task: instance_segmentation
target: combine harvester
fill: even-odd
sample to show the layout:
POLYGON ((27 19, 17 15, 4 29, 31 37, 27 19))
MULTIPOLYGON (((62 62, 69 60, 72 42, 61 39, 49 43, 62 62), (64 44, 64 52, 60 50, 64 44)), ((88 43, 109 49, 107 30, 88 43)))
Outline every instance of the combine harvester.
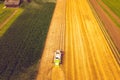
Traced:
POLYGON ((62 62, 62 56, 63 54, 61 50, 56 50, 55 54, 54 55, 54 62, 55 66, 60 66, 60 65, 62 62))

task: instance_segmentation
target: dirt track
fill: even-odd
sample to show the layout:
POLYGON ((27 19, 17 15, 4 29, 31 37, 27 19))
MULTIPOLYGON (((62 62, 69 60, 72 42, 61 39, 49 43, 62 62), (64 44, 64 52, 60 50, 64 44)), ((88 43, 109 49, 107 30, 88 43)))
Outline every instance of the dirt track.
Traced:
POLYGON ((49 31, 45 47, 43 55, 41 61, 39 71, 37 78, 37 80, 84 80, 119 80, 120 78, 119 73, 120 75, 120 69, 119 65, 116 60, 113 54, 113 53, 116 54, 118 53, 113 50, 111 50, 111 48, 113 44, 109 45, 107 41, 111 41, 110 39, 106 40, 105 35, 106 31, 102 31, 101 27, 100 26, 96 20, 88 3, 87 0, 66 0, 66 17, 65 14, 65 0, 58 0, 54 15, 52 21, 49 31), (56 50, 56 49, 60 49, 64 50, 63 62, 61 66, 57 68, 56 68, 52 62, 54 53, 52 52, 56 50), (66 21, 66 25, 65 27, 65 23, 64 18, 66 21), (62 24, 64 26, 59 26, 62 24), (65 37, 64 35, 65 33, 65 37))
POLYGON ((10 16, 1 24, 0 25, 0 30, 3 28, 6 23, 8 23, 9 20, 16 14, 18 10, 16 9, 11 16, 10 16))
POLYGON ((108 6, 104 4, 102 0, 98 0, 99 4, 104 7, 104 9, 116 20, 119 24, 120 22, 120 18, 113 12, 112 11, 108 6))
POLYGON ((114 22, 113 24, 113 22, 109 17, 103 10, 99 5, 96 0, 89 0, 93 6, 99 16, 105 27, 113 41, 119 51, 120 54, 120 37, 118 37, 120 34, 120 28, 118 28, 115 24, 114 22))

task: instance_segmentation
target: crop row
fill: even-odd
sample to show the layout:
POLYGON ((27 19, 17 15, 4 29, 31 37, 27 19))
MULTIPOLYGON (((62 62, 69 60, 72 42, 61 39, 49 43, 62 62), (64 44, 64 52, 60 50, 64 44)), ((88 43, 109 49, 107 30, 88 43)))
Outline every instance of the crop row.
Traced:
POLYGON ((120 19, 120 3, 119 5, 120 1, 120 0, 101 0, 115 13, 120 19))

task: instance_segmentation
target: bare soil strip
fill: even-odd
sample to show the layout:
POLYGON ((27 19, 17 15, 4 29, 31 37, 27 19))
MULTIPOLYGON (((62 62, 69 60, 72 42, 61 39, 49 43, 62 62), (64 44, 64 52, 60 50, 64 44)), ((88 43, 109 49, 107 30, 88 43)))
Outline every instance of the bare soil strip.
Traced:
POLYGON ((120 53, 120 36, 119 38, 120 32, 120 28, 115 25, 115 24, 103 10, 99 5, 97 1, 95 0, 90 0, 90 1, 98 15, 103 23, 108 33, 112 39, 118 50, 120 53))
POLYGON ((111 16, 118 22, 116 23, 120 23, 120 19, 114 12, 113 13, 111 9, 110 11, 110 8, 103 3, 102 0, 98 0, 98 1, 100 4, 101 5, 106 9, 104 10, 108 10, 106 11, 111 14, 111 16))
POLYGON ((119 65, 120 63, 120 58, 119 60, 120 56, 120 55, 115 45, 111 39, 110 35, 109 35, 107 31, 106 33, 106 30, 103 24, 97 14, 93 7, 90 3, 88 0, 88 2, 94 15, 96 19, 97 20, 100 27, 109 45, 112 50, 115 57, 119 65))

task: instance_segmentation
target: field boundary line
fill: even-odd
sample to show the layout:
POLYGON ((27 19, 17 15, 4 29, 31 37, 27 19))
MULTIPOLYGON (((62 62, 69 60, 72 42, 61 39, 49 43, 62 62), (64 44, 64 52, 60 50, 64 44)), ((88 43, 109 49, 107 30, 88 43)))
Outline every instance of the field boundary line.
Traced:
POLYGON ((100 28, 103 33, 103 34, 109 45, 111 50, 112 50, 113 54, 114 55, 116 60, 119 65, 120 65, 120 55, 116 47, 111 38, 104 27, 103 24, 99 18, 99 17, 91 4, 88 0, 87 0, 91 9, 93 13, 95 18, 96 18, 97 21, 100 26, 100 28))
POLYGON ((98 0, 98 4, 99 2, 100 6, 103 6, 107 12, 111 14, 111 17, 112 15, 114 19, 119 23, 120 23, 120 19, 109 7, 104 3, 100 0, 98 0))
POLYGON ((19 11, 16 9, 11 16, 8 17, 0 26, 0 30, 4 27, 6 23, 8 23, 13 16, 19 11))

